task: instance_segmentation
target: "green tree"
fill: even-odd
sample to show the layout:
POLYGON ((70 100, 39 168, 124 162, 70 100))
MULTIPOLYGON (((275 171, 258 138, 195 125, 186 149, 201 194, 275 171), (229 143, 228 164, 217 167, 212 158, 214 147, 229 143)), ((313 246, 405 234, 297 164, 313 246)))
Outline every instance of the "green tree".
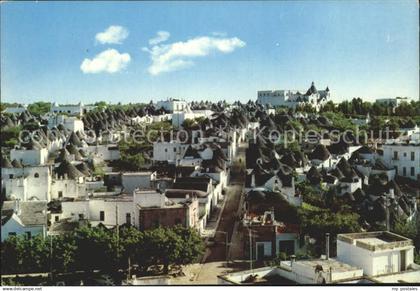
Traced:
POLYGON ((76 269, 90 272, 97 269, 102 270, 107 270, 116 265, 118 261, 117 252, 117 240, 113 238, 114 234, 115 233, 102 227, 97 227, 93 228, 88 226, 84 226, 76 230, 74 235, 76 248, 75 257, 76 269))
POLYGON ((168 273, 170 264, 175 262, 177 257, 179 257, 182 246, 182 242, 175 232, 170 229, 159 227, 151 230, 145 231, 144 236, 144 248, 146 256, 146 260, 145 260, 148 264, 156 266, 163 265, 163 272, 168 273))
POLYGON ((51 110, 51 103, 47 102, 37 102, 33 103, 28 106, 28 110, 30 113, 38 116, 43 115, 51 110))
POLYGON ((334 213, 329 209, 316 207, 309 204, 304 203, 298 211, 301 224, 301 229, 303 233, 315 238, 317 242, 316 249, 319 255, 322 253, 325 247, 325 234, 330 233, 332 239, 330 247, 333 255, 335 252, 335 242, 337 234, 341 233, 356 232, 360 232, 359 215, 350 211, 341 211, 334 213))
POLYGON ((10 236, 1 243, 1 264, 2 274, 13 273, 22 273, 23 247, 24 249, 23 242, 24 239, 20 236, 10 236))
POLYGON ((181 126, 186 130, 190 130, 196 128, 198 126, 197 122, 193 119, 185 119, 182 124, 181 126))
POLYGON ((334 102, 330 100, 331 101, 326 102, 323 106, 322 105, 321 112, 334 112, 335 110, 335 106, 334 102))
POLYGON ((203 255, 205 248, 204 242, 203 241, 199 234, 195 229, 183 227, 179 225, 172 229, 175 233, 181 240, 182 242, 180 251, 177 257, 174 258, 174 263, 180 265, 184 265, 194 263, 199 257, 203 255))
POLYGON ((15 127, 10 127, 2 128, 0 132, 0 143, 2 147, 11 148, 12 148, 16 145, 19 144, 19 135, 22 129, 20 125, 15 127))
POLYGON ((354 125, 350 119, 345 117, 342 112, 337 113, 331 112, 327 112, 323 115, 327 118, 332 122, 334 128, 344 131, 345 130, 352 130, 354 131, 356 126, 354 125))
POLYGON ((77 248, 74 235, 69 234, 59 235, 50 237, 52 245, 52 267, 54 272, 67 272, 75 269, 75 255, 77 248))
POLYGON ((120 241, 119 241, 121 248, 121 266, 125 266, 128 267, 128 262, 130 259, 131 264, 137 264, 141 267, 144 263, 145 256, 144 251, 144 239, 143 241, 144 234, 134 227, 132 226, 125 226, 120 228, 119 237, 120 241))

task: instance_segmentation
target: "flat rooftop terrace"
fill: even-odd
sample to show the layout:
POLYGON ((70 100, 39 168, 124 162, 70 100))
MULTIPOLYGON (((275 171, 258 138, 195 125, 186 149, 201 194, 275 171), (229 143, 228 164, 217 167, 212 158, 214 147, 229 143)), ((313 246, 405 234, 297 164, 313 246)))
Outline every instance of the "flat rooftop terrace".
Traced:
POLYGON ((311 268, 315 269, 317 266, 321 266, 324 271, 328 271, 331 267, 332 272, 343 272, 359 270, 360 268, 338 261, 334 259, 331 258, 327 260, 325 259, 305 260, 297 261, 292 264, 296 265, 300 265, 304 267, 311 268))
POLYGON ((386 231, 379 231, 377 232, 356 233, 344 234, 340 234, 337 236, 337 240, 358 246, 359 247, 372 251, 376 251, 381 250, 398 248, 412 246, 413 244, 412 240, 402 236, 386 231))

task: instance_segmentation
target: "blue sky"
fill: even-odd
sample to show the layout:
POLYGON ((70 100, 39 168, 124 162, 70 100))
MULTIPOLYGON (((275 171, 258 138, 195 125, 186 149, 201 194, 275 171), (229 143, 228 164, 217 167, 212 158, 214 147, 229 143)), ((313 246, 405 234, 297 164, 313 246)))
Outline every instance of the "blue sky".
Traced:
POLYGON ((339 101, 353 97, 362 97, 368 100, 381 97, 408 96, 417 100, 419 93, 419 72, 418 1, 308 1, 218 2, 41 2, 1 3, 1 77, 2 101, 27 103, 40 100, 64 103, 105 101, 116 102, 145 102, 170 97, 179 97, 189 100, 209 99, 230 101, 256 99, 256 90, 277 89, 307 89, 312 81, 320 88, 330 87, 334 100, 339 101), (160 41, 153 45, 148 42, 157 36, 158 31, 162 31, 160 41), (115 28, 107 31, 111 25, 115 28))

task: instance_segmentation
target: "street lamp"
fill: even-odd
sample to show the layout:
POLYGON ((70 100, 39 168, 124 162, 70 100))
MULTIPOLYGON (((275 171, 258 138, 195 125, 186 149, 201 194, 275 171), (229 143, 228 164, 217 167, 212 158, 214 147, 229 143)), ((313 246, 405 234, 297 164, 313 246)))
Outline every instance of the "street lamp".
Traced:
POLYGON ((250 261, 250 266, 251 274, 253 274, 252 257, 253 248, 252 243, 252 232, 250 227, 248 226, 249 243, 249 247, 250 261))

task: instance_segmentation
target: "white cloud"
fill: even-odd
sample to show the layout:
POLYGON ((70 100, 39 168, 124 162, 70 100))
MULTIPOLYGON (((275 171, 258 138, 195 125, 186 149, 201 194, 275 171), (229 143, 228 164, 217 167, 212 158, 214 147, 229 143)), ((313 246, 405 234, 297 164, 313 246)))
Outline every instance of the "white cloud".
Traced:
POLYGON ((87 59, 89 58, 84 59, 80 67, 83 73, 87 74, 90 73, 94 74, 95 73, 99 73, 103 72, 110 73, 115 73, 125 68, 131 60, 129 53, 124 53, 120 54, 117 50, 113 49, 108 49, 96 55, 93 59, 87 59))
POLYGON ((158 31, 155 37, 149 40, 149 44, 152 45, 156 45, 167 40, 170 36, 170 33, 166 31, 158 31))
POLYGON ((233 52, 235 49, 244 47, 246 44, 245 42, 236 37, 230 38, 226 38, 204 36, 191 39, 184 42, 177 42, 169 44, 154 45, 150 48, 143 48, 143 50, 149 53, 152 63, 148 69, 149 73, 152 75, 157 75, 164 72, 168 72, 182 69, 194 65, 194 63, 191 59, 198 57, 204 57, 214 52, 229 53, 233 52))
POLYGON ((104 32, 97 33, 95 37, 96 41, 102 44, 121 44, 123 40, 127 38, 129 34, 128 30, 125 28, 121 26, 116 26, 112 25, 107 28, 104 32))

